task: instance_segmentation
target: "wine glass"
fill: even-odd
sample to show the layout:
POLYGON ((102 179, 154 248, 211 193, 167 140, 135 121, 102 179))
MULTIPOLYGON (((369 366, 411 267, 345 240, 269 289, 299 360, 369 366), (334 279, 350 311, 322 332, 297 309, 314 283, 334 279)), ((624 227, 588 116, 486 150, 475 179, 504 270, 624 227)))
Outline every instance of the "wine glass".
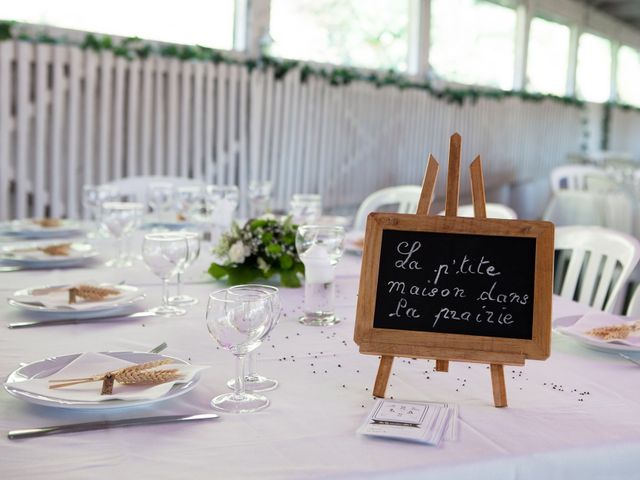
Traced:
POLYGON ((294 194, 290 202, 290 213, 294 223, 301 225, 316 223, 320 218, 322 213, 322 199, 320 195, 316 194, 294 194))
POLYGON ((106 202, 102 204, 100 211, 101 224, 106 232, 116 240, 117 250, 116 257, 106 263, 107 266, 120 267, 130 266, 132 264, 125 252, 125 245, 126 237, 133 232, 140 222, 144 212, 144 204, 133 202, 106 202))
POLYGON ((335 289, 334 283, 335 277, 335 266, 344 251, 345 232, 343 227, 335 226, 304 225, 298 227, 296 238, 296 248, 300 258, 305 267, 305 291, 304 314, 299 320, 305 325, 324 326, 332 325, 340 322, 334 313, 335 289))
MULTIPOLYGON (((245 390, 252 392, 261 392, 273 390, 279 385, 277 380, 268 378, 256 373, 255 365, 256 363, 255 352, 250 352, 247 359, 246 372, 244 376, 245 390)), ((232 294, 240 294, 248 288, 260 290, 271 299, 271 314, 272 316, 267 334, 271 332, 278 322, 281 312, 281 307, 279 295, 279 291, 276 287, 264 285, 243 285, 235 286, 228 289, 232 294)), ((235 379, 232 379, 227 382, 227 386, 233 389, 235 386, 235 379)))
POLYGON ((268 211, 272 190, 272 183, 267 181, 252 180, 249 185, 250 215, 251 218, 257 218, 259 217, 268 211))
POLYGON ((118 200, 119 192, 117 188, 109 185, 87 185, 89 184, 83 186, 83 195, 82 202, 84 210, 84 216, 94 223, 94 231, 89 232, 89 237, 94 237, 98 236, 100 225, 100 208, 103 203, 118 200))
POLYGON ((211 406, 215 409, 233 413, 253 412, 265 408, 269 405, 269 400, 262 395, 246 392, 244 386, 244 362, 245 356, 259 346, 262 340, 269 332, 272 315, 272 300, 262 289, 247 287, 241 291, 231 292, 227 289, 220 290, 210 294, 207 307, 206 318, 207 328, 212 336, 222 348, 229 350, 236 358, 236 375, 233 393, 223 394, 212 399, 211 406))
POLYGON ((202 186, 194 185, 190 186, 184 186, 176 188, 174 196, 174 202, 177 214, 177 220, 189 222, 193 221, 197 215, 201 213, 204 202, 204 190, 202 186))
POLYGON ((186 314, 186 310, 175 306, 169 305, 168 300, 168 286, 170 278, 177 274, 187 260, 188 256, 188 242, 184 235, 173 232, 164 232, 160 233, 150 233, 145 235, 142 247, 142 253, 143 259, 147 267, 157 276, 163 281, 162 296, 162 306, 156 307, 150 311, 156 315, 167 316, 177 316, 186 314))
POLYGON ((200 254, 200 237, 199 233, 195 232, 181 231, 183 232, 176 232, 177 235, 181 235, 186 239, 188 248, 188 253, 186 261, 182 265, 177 274, 177 295, 169 298, 169 304, 174 306, 189 305, 194 305, 199 301, 195 298, 181 293, 182 282, 181 281, 181 275, 185 273, 188 268, 193 264, 200 254))
POLYGON ((233 220, 234 213, 238 205, 239 192, 237 186, 233 185, 207 185, 205 188, 205 200, 207 212, 214 228, 212 236, 212 241, 216 242, 221 233, 229 229, 233 220))
POLYGON ((152 211, 156 213, 158 223, 163 223, 163 212, 167 210, 171 207, 171 203, 173 199, 174 187, 172 183, 164 182, 153 182, 148 185, 147 190, 147 202, 152 211))

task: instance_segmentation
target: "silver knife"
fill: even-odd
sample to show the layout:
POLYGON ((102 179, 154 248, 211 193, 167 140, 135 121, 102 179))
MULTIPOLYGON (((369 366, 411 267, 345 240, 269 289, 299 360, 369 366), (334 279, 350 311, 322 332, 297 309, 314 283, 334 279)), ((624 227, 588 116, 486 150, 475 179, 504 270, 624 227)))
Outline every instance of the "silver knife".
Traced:
POLYGON ((209 414, 183 415, 156 416, 106 421, 100 421, 35 428, 15 430, 8 432, 8 439, 17 439, 37 437, 57 434, 79 432, 132 426, 168 423, 187 421, 210 420, 218 418, 218 414, 209 414))
POLYGON ((640 361, 633 358, 622 353, 618 353, 619 356, 635 364, 640 366, 640 361))
POLYGON ((102 317, 66 319, 38 320, 8 323, 8 328, 13 329, 40 326, 66 325, 70 324, 83 323, 96 322, 108 320, 109 321, 117 321, 135 318, 145 317, 154 315, 154 313, 146 311, 139 312, 129 315, 118 315, 102 317))

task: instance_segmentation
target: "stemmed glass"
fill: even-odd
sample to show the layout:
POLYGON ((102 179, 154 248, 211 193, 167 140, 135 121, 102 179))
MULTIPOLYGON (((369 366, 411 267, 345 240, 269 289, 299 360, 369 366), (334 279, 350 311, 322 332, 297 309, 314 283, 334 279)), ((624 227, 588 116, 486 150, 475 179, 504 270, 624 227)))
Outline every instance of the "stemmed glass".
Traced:
POLYGON ((269 405, 269 400, 262 395, 246 392, 244 386, 244 360, 246 355, 258 347, 269 331, 272 317, 272 300, 262 289, 247 287, 241 291, 231 292, 227 289, 217 291, 210 294, 207 307, 206 318, 207 327, 210 333, 220 346, 230 351, 236 358, 236 375, 233 393, 223 394, 212 399, 211 406, 215 409, 233 413, 253 412, 265 408, 269 405))
POLYGON ((290 213, 294 223, 301 225, 316 223, 320 218, 322 213, 322 199, 320 195, 316 194, 294 194, 290 202, 290 213))
POLYGON ((83 197, 82 201, 84 209, 85 217, 92 221, 95 227, 93 231, 89 232, 89 237, 95 237, 98 235, 100 224, 100 208, 103 203, 118 200, 119 192, 117 188, 109 185, 100 185, 96 186, 92 185, 83 185, 83 197))
POLYGON ((174 196, 174 201, 176 208, 178 221, 193 221, 197 215, 201 213, 204 205, 204 190, 203 186, 193 185, 195 186, 185 186, 176 188, 174 196))
POLYGON ((186 261, 181 266, 177 274, 177 295, 169 298, 169 304, 174 306, 193 305, 199 301, 195 298, 181 293, 182 288, 181 275, 185 273, 188 268, 193 264, 200 254, 200 235, 196 232, 191 232, 183 231, 181 232, 176 232, 176 235, 181 235, 186 239, 188 248, 188 253, 186 261))
POLYGON ((272 190, 272 184, 268 181, 263 181, 255 180, 250 182, 249 187, 250 213, 250 218, 257 218, 259 217, 268 211, 272 190))
POLYGON ((238 202, 239 194, 238 187, 234 185, 207 185, 205 188, 205 200, 207 211, 214 226, 214 231, 211 239, 215 242, 221 233, 230 228, 238 202))
POLYGON ((102 204, 100 211, 101 223, 105 231, 109 233, 116 241, 117 247, 117 252, 116 257, 106 263, 107 266, 120 267, 131 266, 131 261, 125 253, 125 245, 126 237, 133 232, 140 222, 144 212, 144 204, 133 202, 106 202, 102 204))
POLYGON ((163 212, 171 207, 171 203, 173 199, 174 187, 172 183, 162 182, 156 182, 148 184, 147 193, 147 202, 149 206, 156 214, 158 223, 163 223, 163 212))
POLYGON ((298 227, 296 238, 296 248, 300 258, 305 267, 305 291, 304 314, 299 320, 305 325, 324 326, 332 325, 340 322, 334 313, 335 291, 334 281, 335 277, 335 266, 344 251, 345 230, 341 226, 327 226, 307 225, 298 227))
POLYGON ((156 307, 149 311, 156 315, 169 316, 177 316, 186 314, 186 310, 168 304, 168 286, 170 278, 177 274, 187 260, 188 256, 188 242, 183 234, 171 232, 164 232, 160 233, 150 233, 145 235, 142 247, 142 253, 143 259, 147 267, 157 276, 163 281, 162 296, 162 306, 156 307))
MULTIPOLYGON (((246 372, 244 376, 245 390, 252 392, 261 392, 273 390, 279 385, 277 380, 268 378, 256 373, 256 367, 255 369, 256 360, 254 352, 250 352, 247 359, 246 372)), ((231 287, 227 290, 234 294, 240 294, 248 288, 260 290, 270 297, 271 305, 271 319, 268 334, 271 332, 278 322, 281 312, 281 308, 279 295, 279 291, 276 287, 264 285, 241 285, 231 287)), ((227 386, 233 389, 235 386, 235 379, 232 379, 227 382, 227 386)))

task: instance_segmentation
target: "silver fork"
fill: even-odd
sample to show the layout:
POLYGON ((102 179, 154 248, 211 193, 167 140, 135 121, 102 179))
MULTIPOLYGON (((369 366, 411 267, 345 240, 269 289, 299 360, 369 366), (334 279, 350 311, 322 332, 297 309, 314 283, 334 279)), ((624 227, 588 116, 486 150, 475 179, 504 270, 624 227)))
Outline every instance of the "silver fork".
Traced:
POLYGON ((162 343, 150 350, 149 349, 149 353, 159 353, 167 348, 167 346, 168 346, 166 342, 162 342, 162 343))

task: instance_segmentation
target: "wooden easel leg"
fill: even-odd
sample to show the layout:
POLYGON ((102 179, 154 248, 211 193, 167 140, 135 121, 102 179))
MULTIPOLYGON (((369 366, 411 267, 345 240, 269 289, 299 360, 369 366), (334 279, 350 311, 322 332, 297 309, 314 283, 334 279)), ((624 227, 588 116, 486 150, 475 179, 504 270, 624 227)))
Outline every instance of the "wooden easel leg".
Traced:
POLYGON ((449 365, 449 361, 447 360, 436 360, 436 365, 435 367, 436 371, 443 372, 448 372, 449 365))
POLYGON ((375 382, 373 394, 376 397, 380 398, 384 398, 389 378, 391 371, 394 358, 393 356, 382 355, 375 382))
POLYGON ((507 402, 506 389, 504 377, 504 372, 503 365, 499 364, 491 364, 490 366, 492 383, 493 391, 494 403, 495 407, 507 407, 507 402))

